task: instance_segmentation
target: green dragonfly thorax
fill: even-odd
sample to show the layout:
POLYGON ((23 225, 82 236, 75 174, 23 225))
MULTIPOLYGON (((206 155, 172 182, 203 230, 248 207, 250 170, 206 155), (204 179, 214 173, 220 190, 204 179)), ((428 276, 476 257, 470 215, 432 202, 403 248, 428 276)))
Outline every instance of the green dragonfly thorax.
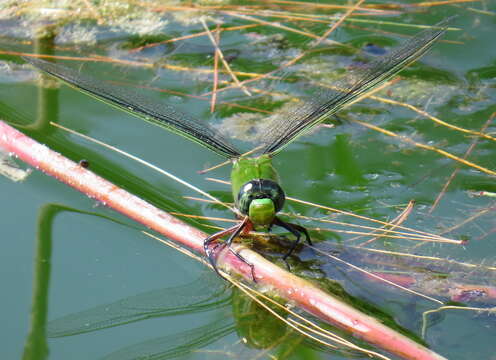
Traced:
POLYGON ((252 223, 259 226, 266 226, 271 224, 276 214, 283 206, 285 198, 284 192, 278 183, 280 178, 272 165, 271 157, 268 155, 263 155, 255 158, 242 157, 235 160, 233 166, 231 174, 231 179, 233 196, 237 208, 243 215, 247 215, 252 223))

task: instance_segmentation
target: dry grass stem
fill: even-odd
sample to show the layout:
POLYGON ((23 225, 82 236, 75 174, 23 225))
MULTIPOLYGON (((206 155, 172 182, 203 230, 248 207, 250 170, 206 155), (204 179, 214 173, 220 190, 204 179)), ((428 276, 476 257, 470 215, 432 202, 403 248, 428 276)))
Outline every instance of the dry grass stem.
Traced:
MULTIPOLYGON (((435 242, 460 244, 461 243, 457 240, 446 239, 434 234, 425 235, 415 233, 405 232, 394 230, 395 227, 398 227, 401 221, 388 223, 391 229, 387 229, 383 227, 377 228, 369 226, 344 222, 320 218, 284 213, 280 213, 286 216, 296 218, 324 223, 330 223, 342 226, 352 227, 367 230, 371 230, 371 232, 358 232, 346 230, 325 228, 315 228, 312 230, 323 231, 330 231, 338 233, 356 234, 360 235, 347 241, 350 241, 360 237, 376 235, 376 238, 393 238, 411 240, 416 241, 435 242), (377 235, 378 232, 382 232, 382 234, 377 235)), ((170 214, 186 217, 200 219, 224 221, 225 222, 236 222, 237 220, 225 218, 216 218, 203 216, 175 213, 170 214)), ((184 198, 190 200, 215 204, 212 200, 188 196, 184 196, 184 198)), ((369 242, 360 245, 356 245, 357 248, 363 246, 369 242)))
POLYGON ((412 139, 405 136, 395 134, 395 133, 388 130, 383 129, 379 127, 359 120, 354 119, 352 121, 374 130, 382 133, 389 136, 397 138, 402 141, 413 145, 420 148, 438 153, 446 157, 456 161, 465 165, 476 169, 489 175, 496 176, 496 171, 491 170, 479 165, 459 157, 444 150, 412 140, 412 139))
POLYGON ((359 5, 351 5, 353 6, 334 4, 326 4, 311 2, 305 2, 286 0, 271 0, 271 3, 276 4, 282 4, 307 8, 310 7, 314 9, 327 9, 346 10, 351 11, 349 10, 354 9, 352 11, 359 10, 357 11, 371 12, 379 14, 383 14, 385 10, 370 8, 366 5, 364 8, 358 6, 364 1, 361 1, 359 5))
MULTIPOLYGON (((430 214, 433 212, 444 195, 446 193, 447 189, 459 171, 458 166, 451 174, 438 195, 435 200, 428 212, 430 214)), ((477 144, 480 138, 475 138, 465 153, 462 159, 466 160, 469 155, 470 155, 477 144)), ((491 123, 496 115, 495 111, 489 118, 481 128, 481 133, 484 132, 491 123)))
POLYGON ((453 226, 442 231, 442 235, 443 234, 449 233, 469 223, 482 216, 492 212, 496 211, 496 207, 492 207, 486 208, 479 211, 473 215, 463 220, 457 224, 453 226))
POLYGON ((420 7, 431 7, 448 5, 452 5, 461 3, 474 2, 478 2, 482 0, 444 0, 442 1, 432 1, 416 3, 409 4, 403 5, 405 4, 396 4, 392 3, 384 4, 368 4, 372 8, 401 9, 420 7))
POLYGON ((453 130, 473 135, 487 139, 492 141, 496 141, 496 138, 490 135, 483 132, 485 128, 480 131, 476 131, 456 126, 448 123, 438 118, 433 116, 427 112, 416 107, 410 104, 405 103, 394 100, 381 97, 374 96, 370 96, 371 99, 379 101, 385 103, 399 106, 407 108, 431 120, 436 123, 446 127, 453 130))
MULTIPOLYGON (((325 36, 319 36, 312 34, 308 34, 306 35, 317 40, 310 48, 285 63, 278 68, 274 70, 255 78, 242 81, 242 84, 246 84, 252 82, 261 80, 266 78, 270 78, 270 76, 294 64, 300 60, 309 53, 310 50, 314 48, 325 40, 325 36)), ((337 20, 340 23, 350 16, 354 9, 355 11, 356 9, 355 5, 353 8, 337 20)), ((250 17, 246 17, 252 21, 257 21, 267 25, 265 21, 257 19, 250 17)), ((232 88, 232 86, 229 86, 219 90, 220 91, 224 91, 228 90, 232 88)), ((324 33, 328 35, 335 29, 334 25, 330 30, 324 33)), ((327 40, 334 44, 345 46, 338 42, 327 40)), ((241 15, 237 16, 242 18, 247 16, 241 15)), ((363 0, 359 0, 359 4, 363 2, 363 0)), ((285 30, 291 31, 291 29, 287 29, 285 30)), ((269 22, 268 24, 273 24, 269 22)))
MULTIPOLYGON (((200 32, 170 39, 158 42, 147 44, 130 50, 130 53, 137 52, 144 50, 148 48, 159 46, 165 44, 186 40, 189 40, 195 38, 202 37, 207 35, 207 31, 203 31, 205 32, 200 32)), ((250 24, 246 25, 221 28, 221 27, 215 30, 211 30, 211 32, 216 32, 235 31, 253 28, 261 26, 260 24, 250 24)))
MULTIPOLYGON (((432 256, 420 255, 416 254, 393 251, 380 249, 364 248, 358 248, 356 249, 361 249, 369 252, 378 253, 398 257, 406 257, 413 258, 419 260, 441 262, 449 264, 457 265, 465 267, 472 269, 480 268, 491 271, 496 271, 496 266, 487 266, 483 265, 460 262, 455 260, 443 258, 432 256)), ((349 247, 354 248, 353 245, 349 247)))
MULTIPOLYGON (((240 221, 235 219, 229 218, 224 218, 207 216, 188 214, 176 212, 169 212, 171 215, 178 216, 185 218, 213 221, 219 221, 233 223, 239 222, 240 221)), ((192 197, 184 197, 186 198, 193 199, 192 197)), ((200 200, 202 199, 197 199, 200 200)))
MULTIPOLYGON (((290 197, 285 198, 289 200, 312 207, 322 209, 336 213, 353 217, 375 223, 378 223, 384 226, 392 227, 393 229, 375 228, 373 227, 363 225, 341 222, 333 220, 305 216, 292 214, 286 214, 288 216, 316 221, 366 229, 376 231, 380 230, 386 233, 399 234, 401 236, 394 236, 398 238, 403 238, 420 241, 424 240, 430 242, 438 242, 451 243, 459 245, 463 243, 462 241, 451 239, 437 235, 403 226, 397 222, 395 223, 387 222, 375 219, 330 207, 297 199, 290 197), (393 228, 397 228, 408 232, 401 232, 393 228)), ((230 182, 224 180, 208 177, 206 180, 226 185, 230 185, 230 182)), ((357 233, 361 235, 371 236, 371 233, 357 233)), ((388 237, 388 234, 383 235, 388 237)))
POLYGON ((319 228, 315 230, 330 231, 340 233, 352 234, 364 236, 370 236, 374 234, 378 231, 382 231, 382 234, 375 235, 380 238, 391 238, 404 239, 416 241, 448 243, 459 245, 460 241, 440 237, 436 235, 432 234, 427 235, 414 233, 409 233, 394 230, 394 227, 400 227, 400 224, 387 223, 392 229, 381 228, 377 228, 358 224, 348 223, 332 220, 292 214, 282 213, 284 215, 295 218, 306 220, 316 221, 324 223, 330 223, 350 227, 359 228, 367 230, 372 230, 372 232, 362 232, 347 230, 327 228, 319 228))
MULTIPOLYGON (((382 231, 382 229, 383 229, 388 232, 400 225, 407 219, 414 207, 415 201, 411 200, 405 208, 397 217, 390 221, 391 225, 392 224, 390 228, 386 229, 385 227, 382 227, 372 232, 371 235, 376 232, 382 231)), ((356 246, 360 247, 367 245, 378 239, 383 236, 387 235, 387 233, 383 232, 383 233, 368 240, 356 246)))
MULTIPOLYGON (((387 226, 394 226, 391 223, 384 221, 367 217, 362 215, 354 214, 354 213, 314 203, 297 199, 291 197, 287 197, 288 200, 313 207, 318 208, 339 214, 346 215, 375 223, 381 224, 387 226)), ((454 240, 447 238, 442 237, 438 235, 434 235, 420 230, 416 230, 411 228, 400 225, 397 225, 396 228, 419 234, 427 235, 425 236, 437 238, 444 242, 448 242, 457 244, 461 244, 464 242, 454 240)))
MULTIPOLYGON (((389 359, 375 352, 359 347, 346 339, 325 329, 313 322, 293 311, 288 307, 283 305, 262 293, 241 282, 235 281, 235 286, 243 288, 245 294, 250 293, 254 294, 256 299, 258 297, 263 299, 273 305, 279 308, 293 317, 294 318, 283 318, 280 320, 289 325, 288 322, 306 331, 303 333, 306 337, 310 332, 334 342, 361 352, 364 352, 370 355, 385 359, 389 359)), ((262 306, 267 309, 267 306, 261 302, 256 301, 262 306)), ((334 345, 330 344, 330 347, 336 348, 334 345)))
MULTIPOLYGON (((394 36, 404 38, 408 38, 411 36, 405 34, 394 32, 382 30, 377 28, 360 26, 349 24, 345 24, 347 25, 341 25, 346 28, 355 29, 367 32, 367 33, 373 33, 391 36, 394 36)), ((455 40, 439 39, 436 42, 443 43, 461 45, 465 44, 464 42, 455 40)))
POLYGON ((425 311, 422 315, 422 320, 423 318, 422 324, 421 335, 423 339, 425 338, 428 320, 429 315, 434 313, 448 310, 452 310, 473 311, 479 313, 485 312, 490 313, 496 313, 496 307, 488 308, 469 307, 449 305, 450 306, 442 306, 436 309, 425 311))
MULTIPOLYGON (((253 289, 232 277, 227 273, 219 269, 224 277, 233 285, 275 317, 284 323, 298 333, 320 344, 333 349, 337 349, 336 345, 323 340, 319 337, 329 340, 340 345, 345 346, 351 349, 357 350, 378 358, 385 359, 390 359, 378 353, 360 347, 343 338, 324 329, 316 324, 277 302, 260 292, 253 289), (276 312, 257 297, 263 298, 266 301, 276 306, 288 314, 294 317, 294 319, 287 319, 276 312), (318 336, 314 336, 312 333, 318 336)), ((169 240, 161 238, 145 231, 142 231, 143 234, 152 238, 172 248, 197 261, 210 268, 211 266, 204 258, 199 256, 191 251, 169 240)))
POLYGON ((106 148, 116 152, 126 157, 142 164, 160 173, 185 186, 191 189, 208 198, 218 204, 230 210, 237 215, 238 210, 221 201, 208 193, 189 183, 162 169, 133 155, 115 147, 105 143, 96 139, 80 133, 76 131, 65 127, 59 124, 50 121, 50 125, 51 125, 89 141, 97 144, 106 148))
MULTIPOLYGON (((277 23, 273 22, 267 21, 238 13, 227 11, 225 11, 224 14, 234 17, 257 23, 272 27, 279 28, 279 29, 291 32, 308 37, 314 39, 319 39, 320 37, 314 34, 296 29, 277 23)), ((334 41, 330 41, 331 44, 341 44, 334 41)))
MULTIPOLYGON (((219 52, 215 51, 214 58, 214 71, 213 86, 211 100, 211 105, 210 110, 212 114, 215 110, 215 106, 217 97, 218 79, 218 70, 219 56, 219 52)), ((215 34, 215 41, 216 45, 220 44, 220 31, 218 31, 220 28, 220 24, 217 24, 216 29, 217 30, 215 34)))
POLYGON ((366 0, 360 0, 356 2, 354 6, 350 7, 344 15, 329 28, 331 29, 328 30, 322 35, 320 37, 312 47, 314 47, 320 44, 321 43, 333 32, 342 24, 345 19, 349 17, 352 13, 360 8, 360 5, 366 0))
POLYGON ((429 296, 410 289, 370 272, 355 265, 341 259, 324 251, 321 250, 314 246, 310 246, 313 250, 323 255, 332 259, 337 262, 344 264, 349 267, 355 270, 363 273, 370 277, 382 282, 386 283, 394 287, 401 289, 401 290, 409 293, 423 298, 439 304, 443 304, 443 302, 439 300, 429 296))
MULTIPOLYGON (((228 74, 230 75, 234 82, 247 96, 251 96, 251 93, 241 84, 236 75, 232 71, 230 66, 225 59, 223 54, 212 34, 206 24, 204 20, 202 18, 201 22, 207 34, 207 35, 215 49, 216 54, 217 54, 221 61, 228 74)), ((218 73, 218 69, 214 69, 214 75, 218 73)))
POLYGON ((90 13, 94 16, 95 19, 97 19, 97 23, 100 25, 104 24, 105 22, 104 18, 103 18, 97 10, 89 0, 81 0, 88 9, 90 13))
MULTIPOLYGON (((232 160, 228 160, 223 162, 203 170, 198 171, 199 174, 204 174, 211 171, 219 168, 225 165, 232 163, 232 160)), ((258 151, 261 147, 262 146, 258 146, 251 150, 242 154, 241 157, 245 157, 250 155, 258 151)), ((212 178, 206 178, 210 181, 216 181, 216 179, 212 178)), ((229 182, 226 183, 230 184, 229 182)))

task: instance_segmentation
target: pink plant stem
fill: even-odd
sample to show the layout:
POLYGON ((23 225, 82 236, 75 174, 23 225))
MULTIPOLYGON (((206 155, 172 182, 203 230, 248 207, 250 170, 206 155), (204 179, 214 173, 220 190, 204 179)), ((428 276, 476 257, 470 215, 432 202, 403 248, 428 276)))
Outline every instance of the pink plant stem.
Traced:
MULTIPOLYGON (((203 242, 207 235, 107 181, 81 166, 31 139, 0 120, 0 147, 17 156, 25 162, 67 184, 92 198, 171 239, 195 251, 203 254, 203 242)), ((278 292, 283 297, 326 322, 350 332, 355 336, 362 339, 404 359, 443 359, 445 358, 385 326, 373 318, 360 312, 321 290, 311 283, 296 276, 273 264, 254 252, 244 248, 238 248, 244 258, 254 265, 258 284, 269 286, 278 292)), ((241 275, 247 280, 251 280, 251 269, 230 252, 225 251, 219 264, 241 275)))
MULTIPOLYGON (((464 302, 471 301, 488 302, 492 302, 496 301, 496 287, 492 286, 476 284, 465 284, 450 280, 449 278, 443 281, 438 279, 423 279, 422 274, 417 274, 417 277, 409 275, 384 273, 380 272, 373 272, 374 275, 404 287, 408 288, 412 288, 425 294, 438 296, 449 297, 450 301, 464 302)), ((372 281, 378 281, 373 277, 368 278, 372 281)))

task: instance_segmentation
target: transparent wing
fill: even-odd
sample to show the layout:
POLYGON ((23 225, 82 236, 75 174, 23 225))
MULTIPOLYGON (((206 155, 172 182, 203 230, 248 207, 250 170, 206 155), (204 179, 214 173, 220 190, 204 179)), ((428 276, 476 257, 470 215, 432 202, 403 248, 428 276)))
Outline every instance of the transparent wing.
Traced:
POLYGON ((453 18, 447 18, 432 28, 421 32, 386 55, 358 68, 351 70, 339 81, 335 85, 336 91, 326 89, 309 100, 296 103, 284 116, 277 117, 272 123, 268 124, 262 151, 265 154, 274 154, 311 128, 337 112, 361 95, 377 86, 423 55, 444 32, 453 18))
POLYGON ((172 316, 184 313, 190 314, 196 312, 211 310, 225 305, 230 297, 230 293, 223 282, 217 281, 212 281, 209 273, 208 276, 203 276, 191 283, 176 287, 154 290, 129 297, 61 317, 50 321, 47 326, 47 335, 52 338, 69 336, 96 331, 152 318, 172 316))
POLYGON ((102 360, 125 360, 148 359, 163 360, 177 358, 199 358, 203 359, 208 358, 227 358, 214 353, 212 357, 207 356, 209 352, 205 347, 236 331, 236 325, 228 318, 222 318, 203 326, 171 335, 155 338, 125 347, 103 357, 102 360))
POLYGON ((23 57, 24 60, 46 73, 53 76, 78 89, 106 103, 114 106, 149 122, 185 137, 204 146, 221 155, 230 158, 239 156, 240 152, 215 129, 189 115, 180 112, 170 105, 154 102, 134 91, 105 82, 58 64, 34 58, 23 57))

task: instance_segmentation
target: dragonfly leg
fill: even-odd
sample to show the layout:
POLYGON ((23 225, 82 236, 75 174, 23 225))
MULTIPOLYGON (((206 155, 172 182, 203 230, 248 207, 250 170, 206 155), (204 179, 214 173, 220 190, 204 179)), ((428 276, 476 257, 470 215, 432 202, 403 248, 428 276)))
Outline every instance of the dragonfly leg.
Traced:
POLYGON ((203 246, 204 246, 204 250, 210 263, 219 276, 225 279, 220 273, 217 267, 216 260, 216 253, 217 248, 221 247, 221 249, 227 246, 229 251, 239 259, 250 267, 253 281, 257 282, 254 275, 254 265, 250 263, 243 257, 237 252, 232 249, 231 245, 234 239, 244 230, 247 225, 248 220, 247 218, 240 223, 232 227, 212 235, 205 239, 203 246), (211 249, 210 245, 215 241, 228 234, 230 235, 227 241, 223 243, 217 243, 211 249))
POLYGON ((292 244, 290 248, 287 253, 282 257, 289 271, 290 269, 289 265, 286 260, 292 254, 299 242, 301 237, 302 232, 305 236, 306 240, 309 245, 313 245, 307 230, 304 227, 297 224, 289 223, 283 221, 276 217, 274 220, 273 225, 277 225, 287 230, 296 236, 296 240, 292 244))
POLYGON ((210 245, 225 235, 234 233, 240 226, 238 223, 237 225, 213 234, 205 239, 203 245, 205 253, 210 263, 219 276, 223 277, 218 270, 216 264, 216 260, 215 256, 217 248, 220 246, 225 246, 225 243, 216 243, 212 248, 210 245))
POLYGON ((228 246, 229 251, 234 255, 240 260, 249 266, 250 266, 251 270, 252 280, 257 283, 255 276, 254 271, 254 265, 249 262, 240 254, 234 250, 232 249, 231 245, 235 237, 239 235, 245 228, 247 226, 248 218, 246 218, 240 225, 238 230, 235 231, 228 239, 225 244, 225 246, 228 246))

